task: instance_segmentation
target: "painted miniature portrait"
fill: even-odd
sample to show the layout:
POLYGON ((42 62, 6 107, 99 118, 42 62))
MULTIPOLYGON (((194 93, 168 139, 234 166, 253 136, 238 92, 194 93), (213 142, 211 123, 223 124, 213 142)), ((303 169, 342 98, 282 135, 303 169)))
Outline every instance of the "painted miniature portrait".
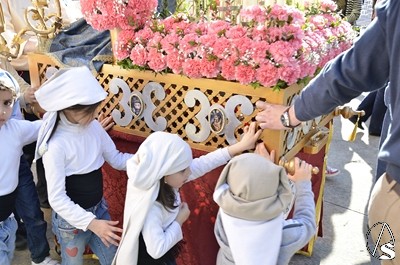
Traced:
POLYGON ((210 127, 213 132, 217 134, 221 133, 223 130, 225 126, 225 116, 224 112, 220 109, 219 108, 215 108, 210 111, 209 116, 210 127))
POLYGON ((132 113, 135 117, 139 117, 142 114, 144 106, 142 99, 137 95, 135 94, 133 94, 130 99, 130 108, 132 113))

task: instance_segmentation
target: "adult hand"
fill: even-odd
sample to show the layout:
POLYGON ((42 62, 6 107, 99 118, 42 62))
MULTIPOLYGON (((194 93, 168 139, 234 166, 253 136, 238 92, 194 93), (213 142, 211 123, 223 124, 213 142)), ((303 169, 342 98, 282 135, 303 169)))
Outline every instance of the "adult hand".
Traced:
POLYGON ((89 231, 90 230, 98 236, 107 247, 108 247, 112 244, 113 245, 118 246, 119 242, 122 238, 116 233, 122 233, 122 229, 116 226, 119 222, 120 221, 113 221, 105 220, 93 219, 90 223, 88 227, 89 231))
POLYGON ((25 103, 28 104, 32 104, 37 103, 36 97, 35 97, 34 93, 36 90, 36 89, 30 86, 24 93, 23 95, 25 103))
MULTIPOLYGON (((260 128, 265 129, 278 130, 287 129, 289 128, 284 127, 281 121, 280 117, 289 106, 282 105, 272 104, 261 101, 256 101, 256 107, 261 110, 256 116, 256 120, 259 124, 260 128)), ((296 125, 301 122, 295 117, 294 109, 292 106, 289 111, 289 118, 291 125, 296 125)))
POLYGON ((102 113, 98 116, 98 120, 103 128, 107 131, 112 128, 115 123, 114 122, 112 116, 110 116, 106 117, 104 113, 102 113))

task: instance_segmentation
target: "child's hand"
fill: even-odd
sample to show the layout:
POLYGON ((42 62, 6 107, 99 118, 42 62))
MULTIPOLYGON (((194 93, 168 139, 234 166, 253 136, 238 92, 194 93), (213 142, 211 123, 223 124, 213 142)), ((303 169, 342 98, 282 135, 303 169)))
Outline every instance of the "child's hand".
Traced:
POLYGON ((121 238, 117 233, 122 233, 122 229, 115 226, 120 222, 118 221, 113 221, 105 220, 93 219, 90 223, 88 227, 89 231, 90 230, 98 236, 107 247, 109 247, 111 243, 117 247, 121 238))
POLYGON ((271 150, 271 153, 269 153, 265 146, 266 145, 262 142, 256 145, 255 152, 253 153, 258 154, 273 162, 274 162, 275 156, 275 150, 271 150))
POLYGON ((189 218, 190 212, 189 208, 186 202, 183 202, 180 206, 179 212, 175 220, 176 221, 182 226, 185 221, 189 218))
POLYGON ((295 157, 295 171, 293 175, 289 174, 288 173, 288 178, 293 181, 295 182, 300 181, 311 180, 311 176, 312 166, 303 160, 298 159, 300 158, 295 157))
POLYGON ((251 122, 250 126, 246 126, 244 129, 244 133, 240 142, 234 144, 228 147, 228 151, 231 156, 234 156, 246 150, 253 149, 254 149, 257 140, 262 132, 262 130, 257 131, 257 127, 256 122, 251 122))
POLYGON ((98 116, 98 120, 105 131, 107 131, 112 128, 114 124, 113 117, 111 116, 106 117, 104 113, 102 113, 98 116))

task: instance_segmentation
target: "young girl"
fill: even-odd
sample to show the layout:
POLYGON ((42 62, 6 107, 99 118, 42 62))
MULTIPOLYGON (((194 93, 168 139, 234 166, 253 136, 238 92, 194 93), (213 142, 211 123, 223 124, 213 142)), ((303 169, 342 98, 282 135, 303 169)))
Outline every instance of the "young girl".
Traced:
POLYGON ((39 121, 32 123, 28 121, 16 119, 10 119, 15 101, 17 97, 17 87, 18 85, 8 72, 0 70, 0 144, 1 148, 0 157, 0 264, 8 265, 11 264, 15 245, 15 235, 17 228, 17 223, 12 213, 15 207, 18 181, 18 170, 23 146, 36 140, 41 122, 39 121))
POLYGON ((188 219, 190 212, 186 203, 182 203, 179 194, 179 189, 184 183, 193 180, 226 163, 235 155, 249 149, 253 148, 261 132, 256 132, 256 124, 252 123, 245 132, 240 142, 226 148, 220 149, 193 160, 190 146, 177 135, 163 132, 156 132, 152 134, 142 143, 137 152, 127 163, 128 185, 124 216, 124 231, 114 263, 119 265, 132 264, 175 264, 176 249, 171 249, 183 238, 181 226, 188 219))
POLYGON ((116 226, 119 221, 111 221, 106 202, 103 197, 103 182, 101 168, 105 161, 115 168, 121 170, 125 170, 127 160, 133 155, 120 153, 111 139, 95 118, 98 105, 107 95, 86 66, 77 68, 61 69, 48 80, 42 86, 35 94, 37 100, 41 107, 47 111, 44 117, 44 123, 39 134, 36 155, 38 157, 42 156, 46 175, 49 201, 53 209, 52 221, 53 229, 61 246, 62 264, 82 264, 85 246, 89 245, 91 249, 97 256, 102 264, 110 264, 114 256, 122 230, 116 226))
POLYGON ((288 176, 283 168, 273 163, 273 155, 269 155, 262 142, 256 147, 256 153, 243 154, 232 159, 225 167, 220 176, 213 196, 220 208, 218 213, 214 231, 220 248, 217 258, 216 265, 287 265, 294 254, 305 245, 316 232, 314 196, 311 187, 311 166, 295 157, 295 173, 288 176), (288 178, 292 180, 295 184, 296 191, 295 208, 292 219, 284 220, 284 213, 293 198, 288 178))

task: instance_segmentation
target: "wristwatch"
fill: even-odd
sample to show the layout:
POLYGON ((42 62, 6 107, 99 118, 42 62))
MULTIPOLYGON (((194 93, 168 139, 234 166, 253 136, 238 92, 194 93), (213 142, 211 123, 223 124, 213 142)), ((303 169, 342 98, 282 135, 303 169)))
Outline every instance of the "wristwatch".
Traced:
POLYGON ((282 125, 287 128, 294 128, 298 126, 299 125, 293 126, 290 124, 289 111, 290 107, 288 107, 282 114, 280 118, 282 125))

